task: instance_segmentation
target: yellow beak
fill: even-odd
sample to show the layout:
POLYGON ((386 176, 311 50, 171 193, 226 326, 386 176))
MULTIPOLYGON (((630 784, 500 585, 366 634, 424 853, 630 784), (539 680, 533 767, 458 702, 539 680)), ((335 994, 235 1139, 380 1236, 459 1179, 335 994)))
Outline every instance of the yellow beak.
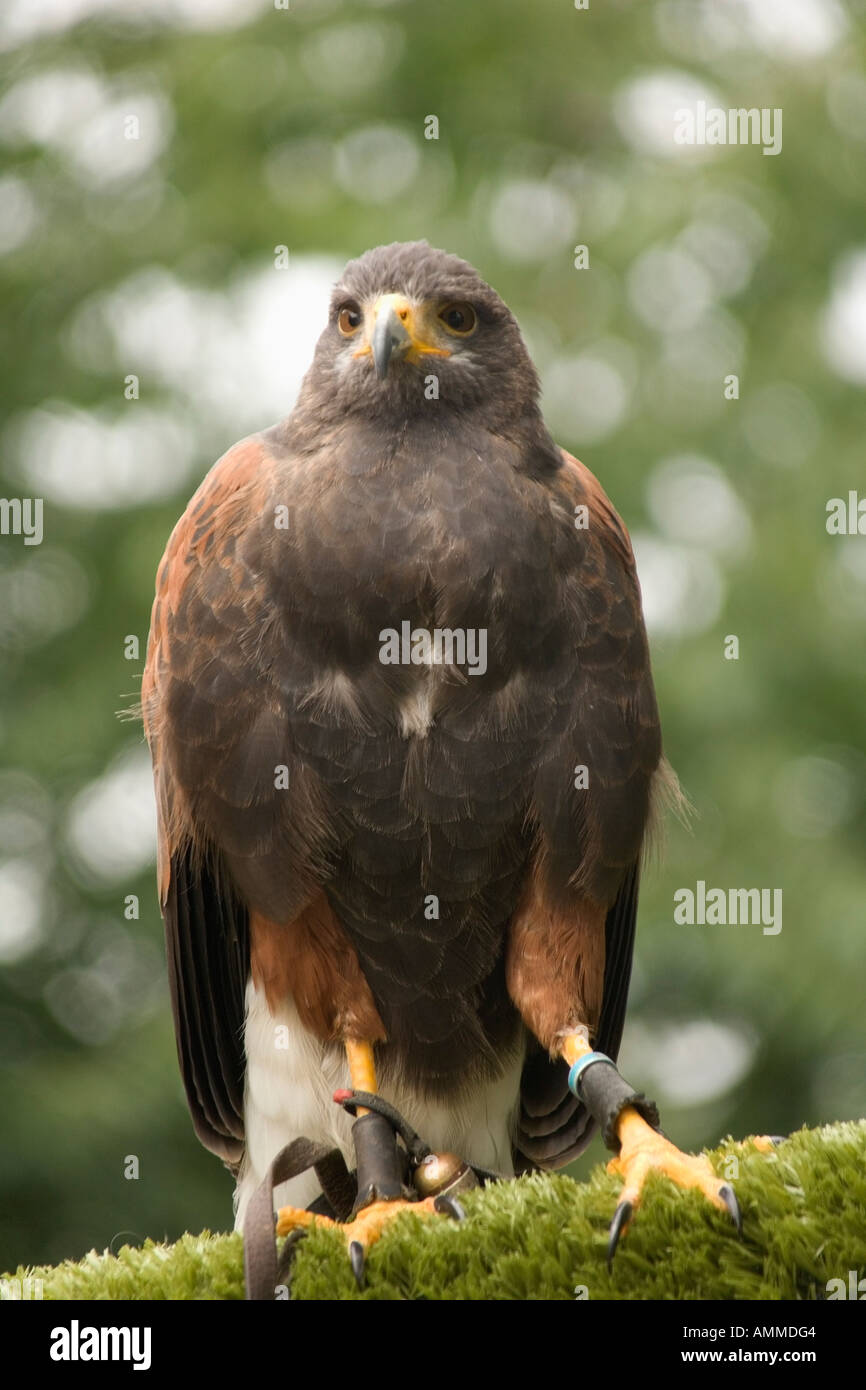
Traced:
POLYGON ((376 374, 380 380, 386 377, 393 356, 404 357, 410 361, 417 361, 422 354, 446 356, 450 354, 447 349, 441 348, 424 341, 418 330, 418 312, 406 298, 399 294, 388 294, 381 297, 373 307, 373 324, 368 343, 354 355, 361 356, 372 354, 376 374))

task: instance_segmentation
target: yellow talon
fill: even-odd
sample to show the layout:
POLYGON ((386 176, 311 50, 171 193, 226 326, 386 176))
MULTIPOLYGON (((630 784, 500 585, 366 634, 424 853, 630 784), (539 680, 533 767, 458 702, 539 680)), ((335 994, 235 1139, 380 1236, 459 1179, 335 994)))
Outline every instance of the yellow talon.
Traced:
POLYGON ((620 1153, 608 1163, 608 1170, 622 1176, 625 1182, 619 1200, 629 1202, 634 1210, 639 1205, 645 1180, 651 1171, 661 1171, 682 1188, 699 1188, 710 1201, 722 1210, 726 1209, 726 1203, 718 1192, 727 1185, 716 1176, 707 1156, 685 1154, 655 1130, 630 1106, 623 1111, 618 1124, 618 1132, 621 1144, 620 1153))
MULTIPOLYGON (((650 1172, 662 1172, 682 1188, 698 1188, 715 1207, 728 1212, 737 1228, 741 1231, 741 1217, 736 1197, 730 1184, 716 1176, 707 1156, 685 1154, 650 1125, 633 1106, 627 1105, 615 1123, 621 1151, 607 1165, 608 1171, 622 1176, 623 1184, 618 1205, 611 1224, 607 1263, 612 1261, 620 1238, 641 1201, 644 1185, 650 1172)), ((582 1029, 562 1036, 561 1052, 571 1067, 592 1050, 586 1030, 582 1029)))
POLYGON ((750 1143, 762 1153, 771 1153, 775 1151, 776 1145, 771 1137, 764 1135, 752 1136, 746 1141, 750 1143))
POLYGON ((332 1227, 341 1230, 348 1244, 358 1241, 366 1250, 375 1244, 388 1224, 398 1216, 407 1211, 417 1215, 427 1216, 435 1214, 434 1197, 416 1202, 398 1200, 374 1202, 360 1212, 349 1222, 342 1224, 329 1217, 290 1207, 282 1208, 278 1213, 276 1232, 278 1236, 288 1235, 292 1230, 317 1226, 332 1227))

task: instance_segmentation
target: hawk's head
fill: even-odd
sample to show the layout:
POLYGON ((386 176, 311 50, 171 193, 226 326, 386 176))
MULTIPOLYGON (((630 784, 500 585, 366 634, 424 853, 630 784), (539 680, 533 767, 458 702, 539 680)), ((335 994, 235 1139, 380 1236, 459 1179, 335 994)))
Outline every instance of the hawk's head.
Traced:
POLYGON ((425 410, 432 399, 463 412, 474 407, 483 408, 488 423, 515 418, 537 406, 538 379, 514 316, 493 289, 461 258, 433 248, 423 241, 376 247, 348 264, 333 293, 328 323, 317 344, 314 362, 304 384, 302 404, 315 402, 320 411, 326 402, 344 416, 353 412, 378 417, 425 410))

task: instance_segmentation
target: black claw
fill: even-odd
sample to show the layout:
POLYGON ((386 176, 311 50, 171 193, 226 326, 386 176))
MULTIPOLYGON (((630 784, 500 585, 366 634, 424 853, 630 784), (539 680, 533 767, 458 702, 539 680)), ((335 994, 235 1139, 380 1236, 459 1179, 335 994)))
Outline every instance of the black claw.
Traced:
POLYGON ((276 1283, 291 1286, 291 1273, 297 1248, 301 1241, 307 1237, 308 1231, 302 1228, 295 1228, 286 1238, 278 1257, 277 1278, 276 1283))
POLYGON ((438 1213, 447 1215, 456 1221, 461 1222, 466 1219, 466 1214, 463 1207, 456 1197, 449 1194, 443 1194, 435 1199, 434 1204, 434 1208, 438 1213))
POLYGON ((364 1247, 357 1241, 351 1241, 349 1248, 349 1256, 352 1269, 357 1285, 359 1289, 363 1288, 364 1282, 365 1254, 364 1247))
POLYGON ((608 1273, 612 1271, 613 1262, 622 1233, 626 1228, 631 1218, 633 1210, 632 1203, 628 1201, 623 1201, 617 1207, 609 1229, 609 1237, 607 1255, 607 1261, 608 1273))
POLYGON ((742 1218, 739 1204, 733 1189, 727 1182, 719 1190, 718 1194, 722 1200, 733 1221, 739 1235, 742 1235, 742 1218))

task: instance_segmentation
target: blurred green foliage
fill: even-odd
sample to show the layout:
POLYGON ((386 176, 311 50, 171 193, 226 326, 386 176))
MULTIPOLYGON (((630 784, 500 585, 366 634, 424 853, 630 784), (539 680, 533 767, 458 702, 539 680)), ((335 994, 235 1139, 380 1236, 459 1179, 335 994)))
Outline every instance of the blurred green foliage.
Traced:
MULTIPOLYGON (((2 686, 0 848, 11 863, 0 926, 8 963, 0 978, 0 1108, 0 1267, 79 1256, 84 1250, 231 1226, 231 1179, 194 1139, 177 1077, 152 865, 131 854, 128 872, 100 873, 74 852, 75 807, 121 753, 141 747, 141 729, 116 717, 137 699, 156 566, 169 532, 199 477, 240 434, 274 422, 251 405, 213 415, 206 381, 174 391, 171 375, 178 325, 165 322, 165 371, 141 374, 141 400, 124 400, 124 377, 140 370, 134 355, 99 345, 91 307, 142 270, 161 268, 193 292, 220 297, 245 274, 274 275, 274 246, 287 244, 297 276, 322 255, 340 262, 377 243, 422 237, 467 257, 495 285, 526 327, 558 438, 596 472, 657 572, 662 616, 650 633, 667 750, 697 811, 690 830, 672 825, 663 862, 645 878, 624 1072, 659 1099, 667 1130, 686 1146, 712 1143, 721 1133, 775 1132, 865 1114, 866 1015, 863 963, 866 538, 827 535, 825 503, 865 484, 862 398, 851 357, 864 312, 834 349, 831 305, 865 236, 863 174, 866 133, 862 6, 835 7, 838 33, 810 53, 717 29, 725 5, 621 2, 577 11, 564 0, 338 4, 293 2, 290 12, 245 6, 235 28, 176 27, 114 12, 5 46, 0 117, 9 249, 0 257, 4 497, 46 495, 44 547, 0 536, 2 686), (63 404, 117 422, 130 412, 157 408, 188 429, 192 448, 176 479, 147 491, 148 457, 131 457, 129 502, 82 507, 68 496, 91 466, 87 434, 54 465, 42 410, 63 404), (726 107, 782 107, 785 145, 777 158, 751 146, 668 154, 653 147, 651 78, 698 83, 726 107), (43 91, 20 116, 22 83, 69 68, 87 72, 117 104, 105 119, 116 134, 141 91, 161 141, 132 177, 100 161, 100 125, 66 125, 43 91), (783 889, 783 930, 674 924, 673 892, 702 878, 710 885, 783 889), (699 476, 709 466, 708 515, 677 500, 680 534, 664 533, 664 479, 699 476), (590 269, 573 268, 575 244, 589 246, 590 269), (739 375, 740 399, 725 400, 723 378, 739 375), (726 635, 739 636, 739 661, 723 659, 726 635), (139 636, 141 659, 124 659, 127 635, 139 636), (128 894, 140 897, 140 919, 123 916, 128 894), (423 139, 429 114, 439 116, 439 140, 423 139), (139 1157, 138 1180, 123 1177, 128 1155, 139 1157)), ((224 372, 242 377, 248 352, 240 318, 222 345, 224 372)))

